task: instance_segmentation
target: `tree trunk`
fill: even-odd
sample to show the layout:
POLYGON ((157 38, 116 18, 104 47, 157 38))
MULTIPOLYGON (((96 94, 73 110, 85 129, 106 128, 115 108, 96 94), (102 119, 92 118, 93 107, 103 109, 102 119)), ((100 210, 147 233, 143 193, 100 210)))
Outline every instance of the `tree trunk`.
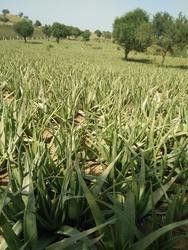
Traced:
POLYGON ((27 38, 25 36, 24 38, 24 42, 26 43, 27 42, 27 38))
POLYGON ((162 57, 161 66, 165 65, 164 64, 165 59, 167 52, 168 51, 163 51, 162 53, 162 57))
POLYGON ((128 58, 129 50, 127 49, 125 49, 125 58, 124 58, 127 62, 128 58))
POLYGON ((56 37, 56 41, 59 45, 59 40, 61 39, 57 38, 56 37))

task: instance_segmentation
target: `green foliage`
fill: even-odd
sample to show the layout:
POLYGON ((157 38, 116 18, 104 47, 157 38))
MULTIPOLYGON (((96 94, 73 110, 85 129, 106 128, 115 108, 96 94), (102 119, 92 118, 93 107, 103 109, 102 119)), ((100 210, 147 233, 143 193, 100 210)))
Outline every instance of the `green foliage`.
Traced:
POLYGON ((131 50, 142 51, 148 46, 148 41, 151 40, 147 38, 148 34, 148 27, 149 26, 145 25, 149 23, 149 17, 147 13, 144 10, 140 9, 136 9, 136 10, 129 12, 123 16, 119 18, 116 18, 116 19, 113 25, 113 36, 114 40, 124 48, 125 52, 125 59, 127 59, 128 54, 131 50), (145 38, 140 40, 139 41, 140 36, 137 36, 137 31, 141 32, 140 31, 140 30, 145 38))
POLYGON ((114 40, 124 48, 125 52, 125 59, 127 59, 128 53, 132 50, 139 51, 143 51, 152 45, 156 46, 157 50, 156 53, 160 53, 163 57, 161 65, 163 65, 167 53, 173 53, 178 50, 183 50, 188 42, 188 22, 187 18, 180 13, 177 19, 172 17, 169 13, 165 12, 160 12, 154 15, 154 16, 151 22, 148 15, 145 11, 140 9, 136 9, 136 10, 129 12, 122 17, 116 19, 113 26, 113 34, 114 40))
MULTIPOLYGON (((19 41, 0 41, 1 50, 0 75, 0 202, 0 218, 1 238, 0 249, 32 249, 36 250, 73 249, 101 250, 148 249, 158 250, 163 246, 170 250, 177 246, 176 236, 180 237, 174 229, 185 230, 186 220, 188 212, 187 183, 188 173, 187 168, 188 160, 187 149, 188 97, 187 72, 180 67, 187 63, 186 59, 176 58, 167 58, 169 68, 160 68, 155 65, 119 61, 120 51, 116 50, 117 45, 107 43, 101 44, 103 51, 93 50, 91 45, 98 45, 92 41, 87 44, 67 40, 61 45, 53 44, 53 57, 47 50, 50 44, 44 40, 42 44, 25 46, 19 41)), ((134 56, 139 61, 146 59, 144 54, 134 56)))
POLYGON ((102 35, 102 32, 100 30, 96 30, 94 33, 96 34, 99 39, 102 35))
POLYGON ((152 24, 148 22, 148 23, 145 22, 141 24, 136 31, 137 37, 138 46, 137 49, 139 51, 143 51, 149 47, 147 46, 149 46, 153 43, 154 39, 154 33, 153 29, 152 24))
POLYGON ((45 35, 48 39, 50 38, 52 33, 52 29, 50 25, 45 25, 42 30, 45 35))
POLYGON ((109 31, 104 31, 103 30, 102 35, 105 39, 111 39, 112 37, 112 33, 109 31))
POLYGON ((14 28, 17 33, 24 38, 25 42, 27 41, 27 37, 31 37, 33 35, 34 29, 33 25, 32 24, 29 20, 23 20, 19 22, 14 25, 14 28))
POLYGON ((71 32, 71 36, 74 36, 76 38, 80 36, 82 32, 79 28, 75 27, 72 27, 71 32))
POLYGON ((188 44, 188 19, 180 13, 178 17, 175 21, 175 29, 176 31, 175 36, 174 40, 175 38, 176 47, 178 47, 178 49, 183 50, 188 44))
POLYGON ((83 41, 87 42, 88 41, 90 40, 91 32, 88 30, 84 30, 86 31, 83 31, 81 35, 82 35, 83 41))
POLYGON ((52 36, 56 38, 57 43, 59 43, 60 39, 66 38, 68 34, 68 32, 67 27, 63 24, 58 23, 54 23, 51 28, 52 36))
POLYGON ((161 54, 163 58, 162 61, 162 66, 164 63, 165 57, 168 52, 172 54, 178 48, 182 50, 187 44, 188 40, 188 20, 181 14, 179 14, 179 18, 175 19, 167 13, 165 12, 159 12, 154 16, 153 21, 153 28, 155 36, 155 43, 159 46, 161 50, 161 54))
POLYGON ((79 28, 71 26, 66 26, 67 30, 67 36, 76 38, 80 36, 82 32, 81 31, 79 28))
POLYGON ((156 14, 153 19, 153 27, 156 40, 156 44, 161 48, 163 59, 162 64, 164 63, 164 59, 168 51, 169 52, 173 53, 173 46, 175 42, 174 37, 174 36, 176 32, 173 17, 169 14, 165 12, 160 12, 156 14))
POLYGON ((38 20, 36 20, 35 25, 37 27, 41 27, 42 25, 42 23, 38 20))

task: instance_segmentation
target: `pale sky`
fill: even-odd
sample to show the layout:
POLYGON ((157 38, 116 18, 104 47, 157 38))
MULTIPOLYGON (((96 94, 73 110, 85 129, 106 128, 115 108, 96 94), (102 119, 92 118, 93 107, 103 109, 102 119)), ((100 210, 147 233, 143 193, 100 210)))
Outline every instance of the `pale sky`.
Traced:
POLYGON ((27 16, 34 21, 38 18, 43 24, 47 23, 48 24, 52 23, 56 21, 61 22, 67 25, 71 25, 76 26, 82 29, 88 28, 92 30, 98 29, 105 30, 112 30, 112 24, 115 18, 122 15, 126 12, 130 10, 134 9, 138 7, 143 8, 151 14, 153 14, 158 11, 166 11, 175 16, 180 12, 188 16, 188 0, 0 0, 0 11, 5 8, 9 9, 12 13, 17 14, 20 12, 22 12, 27 16))

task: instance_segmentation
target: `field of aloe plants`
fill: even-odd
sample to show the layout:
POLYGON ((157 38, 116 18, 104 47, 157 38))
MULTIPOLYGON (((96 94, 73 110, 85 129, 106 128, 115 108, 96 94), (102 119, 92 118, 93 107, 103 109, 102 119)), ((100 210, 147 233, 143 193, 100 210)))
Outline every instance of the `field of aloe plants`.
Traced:
POLYGON ((21 250, 59 250, 63 249, 104 250, 130 250, 187 249, 188 241, 188 189, 188 76, 186 59, 167 58, 165 67, 159 67, 160 58, 137 54, 132 55, 134 61, 126 62, 121 59, 122 52, 112 43, 87 43, 64 41, 59 46, 54 43, 38 42, 25 44, 21 41, 0 41, 0 197, 0 249, 21 250))

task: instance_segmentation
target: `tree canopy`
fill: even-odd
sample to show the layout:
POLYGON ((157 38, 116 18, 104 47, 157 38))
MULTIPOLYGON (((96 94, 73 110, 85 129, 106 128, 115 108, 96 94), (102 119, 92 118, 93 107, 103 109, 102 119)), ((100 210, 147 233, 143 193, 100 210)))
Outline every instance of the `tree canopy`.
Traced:
POLYGON ((179 49, 183 49, 188 43, 188 22, 187 18, 180 13, 178 17, 179 18, 174 19, 169 13, 165 12, 158 12, 153 18, 153 23, 152 21, 153 26, 153 30, 155 37, 154 42, 159 48, 159 50, 162 56, 162 66, 164 63, 165 57, 167 53, 173 53, 177 48, 179 49))
POLYGON ((68 32, 67 28, 64 24, 58 23, 57 22, 53 24, 51 28, 51 31, 54 38, 55 36, 57 43, 59 43, 60 39, 66 38, 68 34, 68 32))
POLYGON ((41 27, 42 25, 42 23, 38 20, 36 20, 35 25, 37 27, 41 27))
POLYGON ((146 11, 145 11, 141 9, 136 9, 136 10, 128 12, 128 13, 121 17, 117 18, 116 19, 113 25, 113 34, 114 40, 124 48, 125 54, 125 59, 127 59, 128 55, 131 50, 143 51, 144 50, 146 45, 145 43, 141 43, 138 38, 137 33, 141 26, 149 23, 149 17, 146 11))
POLYGON ((75 27, 72 27, 71 31, 71 35, 75 37, 76 38, 80 36, 82 32, 79 28, 75 27))
POLYGON ((19 12, 18 15, 21 19, 24 15, 24 13, 23 12, 19 12))
POLYGON ((88 30, 86 30, 82 32, 82 37, 85 42, 89 41, 90 40, 91 32, 88 30))
POLYGON ((128 53, 132 50, 139 51, 143 51, 152 44, 156 46, 157 50, 162 56, 162 64, 164 63, 165 57, 168 52, 172 54, 176 48, 183 49, 188 43, 188 22, 187 18, 180 13, 178 18, 173 18, 169 13, 165 12, 160 12, 156 13, 150 21, 148 13, 141 9, 137 9, 129 12, 123 16, 115 19, 113 27, 113 36, 114 40, 124 48, 125 52, 125 59, 127 59, 128 53))
POLYGON ((14 27, 15 31, 21 36, 23 37, 25 42, 27 41, 27 37, 31 37, 33 35, 34 29, 34 28, 31 21, 27 20, 25 20, 25 19, 15 24, 14 27))
POLYGON ((4 16, 5 17, 7 17, 5 16, 11 12, 7 9, 3 9, 2 12, 4 16))
POLYGON ((7 9, 3 9, 2 11, 3 17, 0 18, 0 21, 7 22, 10 20, 7 18, 7 14, 8 14, 11 12, 7 9))
POLYGON ((52 30, 50 25, 45 25, 42 30, 45 35, 49 40, 50 36, 51 38, 52 30))
POLYGON ((81 35, 82 32, 81 31, 79 28, 72 26, 66 26, 67 30, 67 35, 68 37, 72 37, 76 38, 81 35))
POLYGON ((99 39, 102 35, 102 32, 100 30, 96 30, 94 33, 96 34, 99 39))

